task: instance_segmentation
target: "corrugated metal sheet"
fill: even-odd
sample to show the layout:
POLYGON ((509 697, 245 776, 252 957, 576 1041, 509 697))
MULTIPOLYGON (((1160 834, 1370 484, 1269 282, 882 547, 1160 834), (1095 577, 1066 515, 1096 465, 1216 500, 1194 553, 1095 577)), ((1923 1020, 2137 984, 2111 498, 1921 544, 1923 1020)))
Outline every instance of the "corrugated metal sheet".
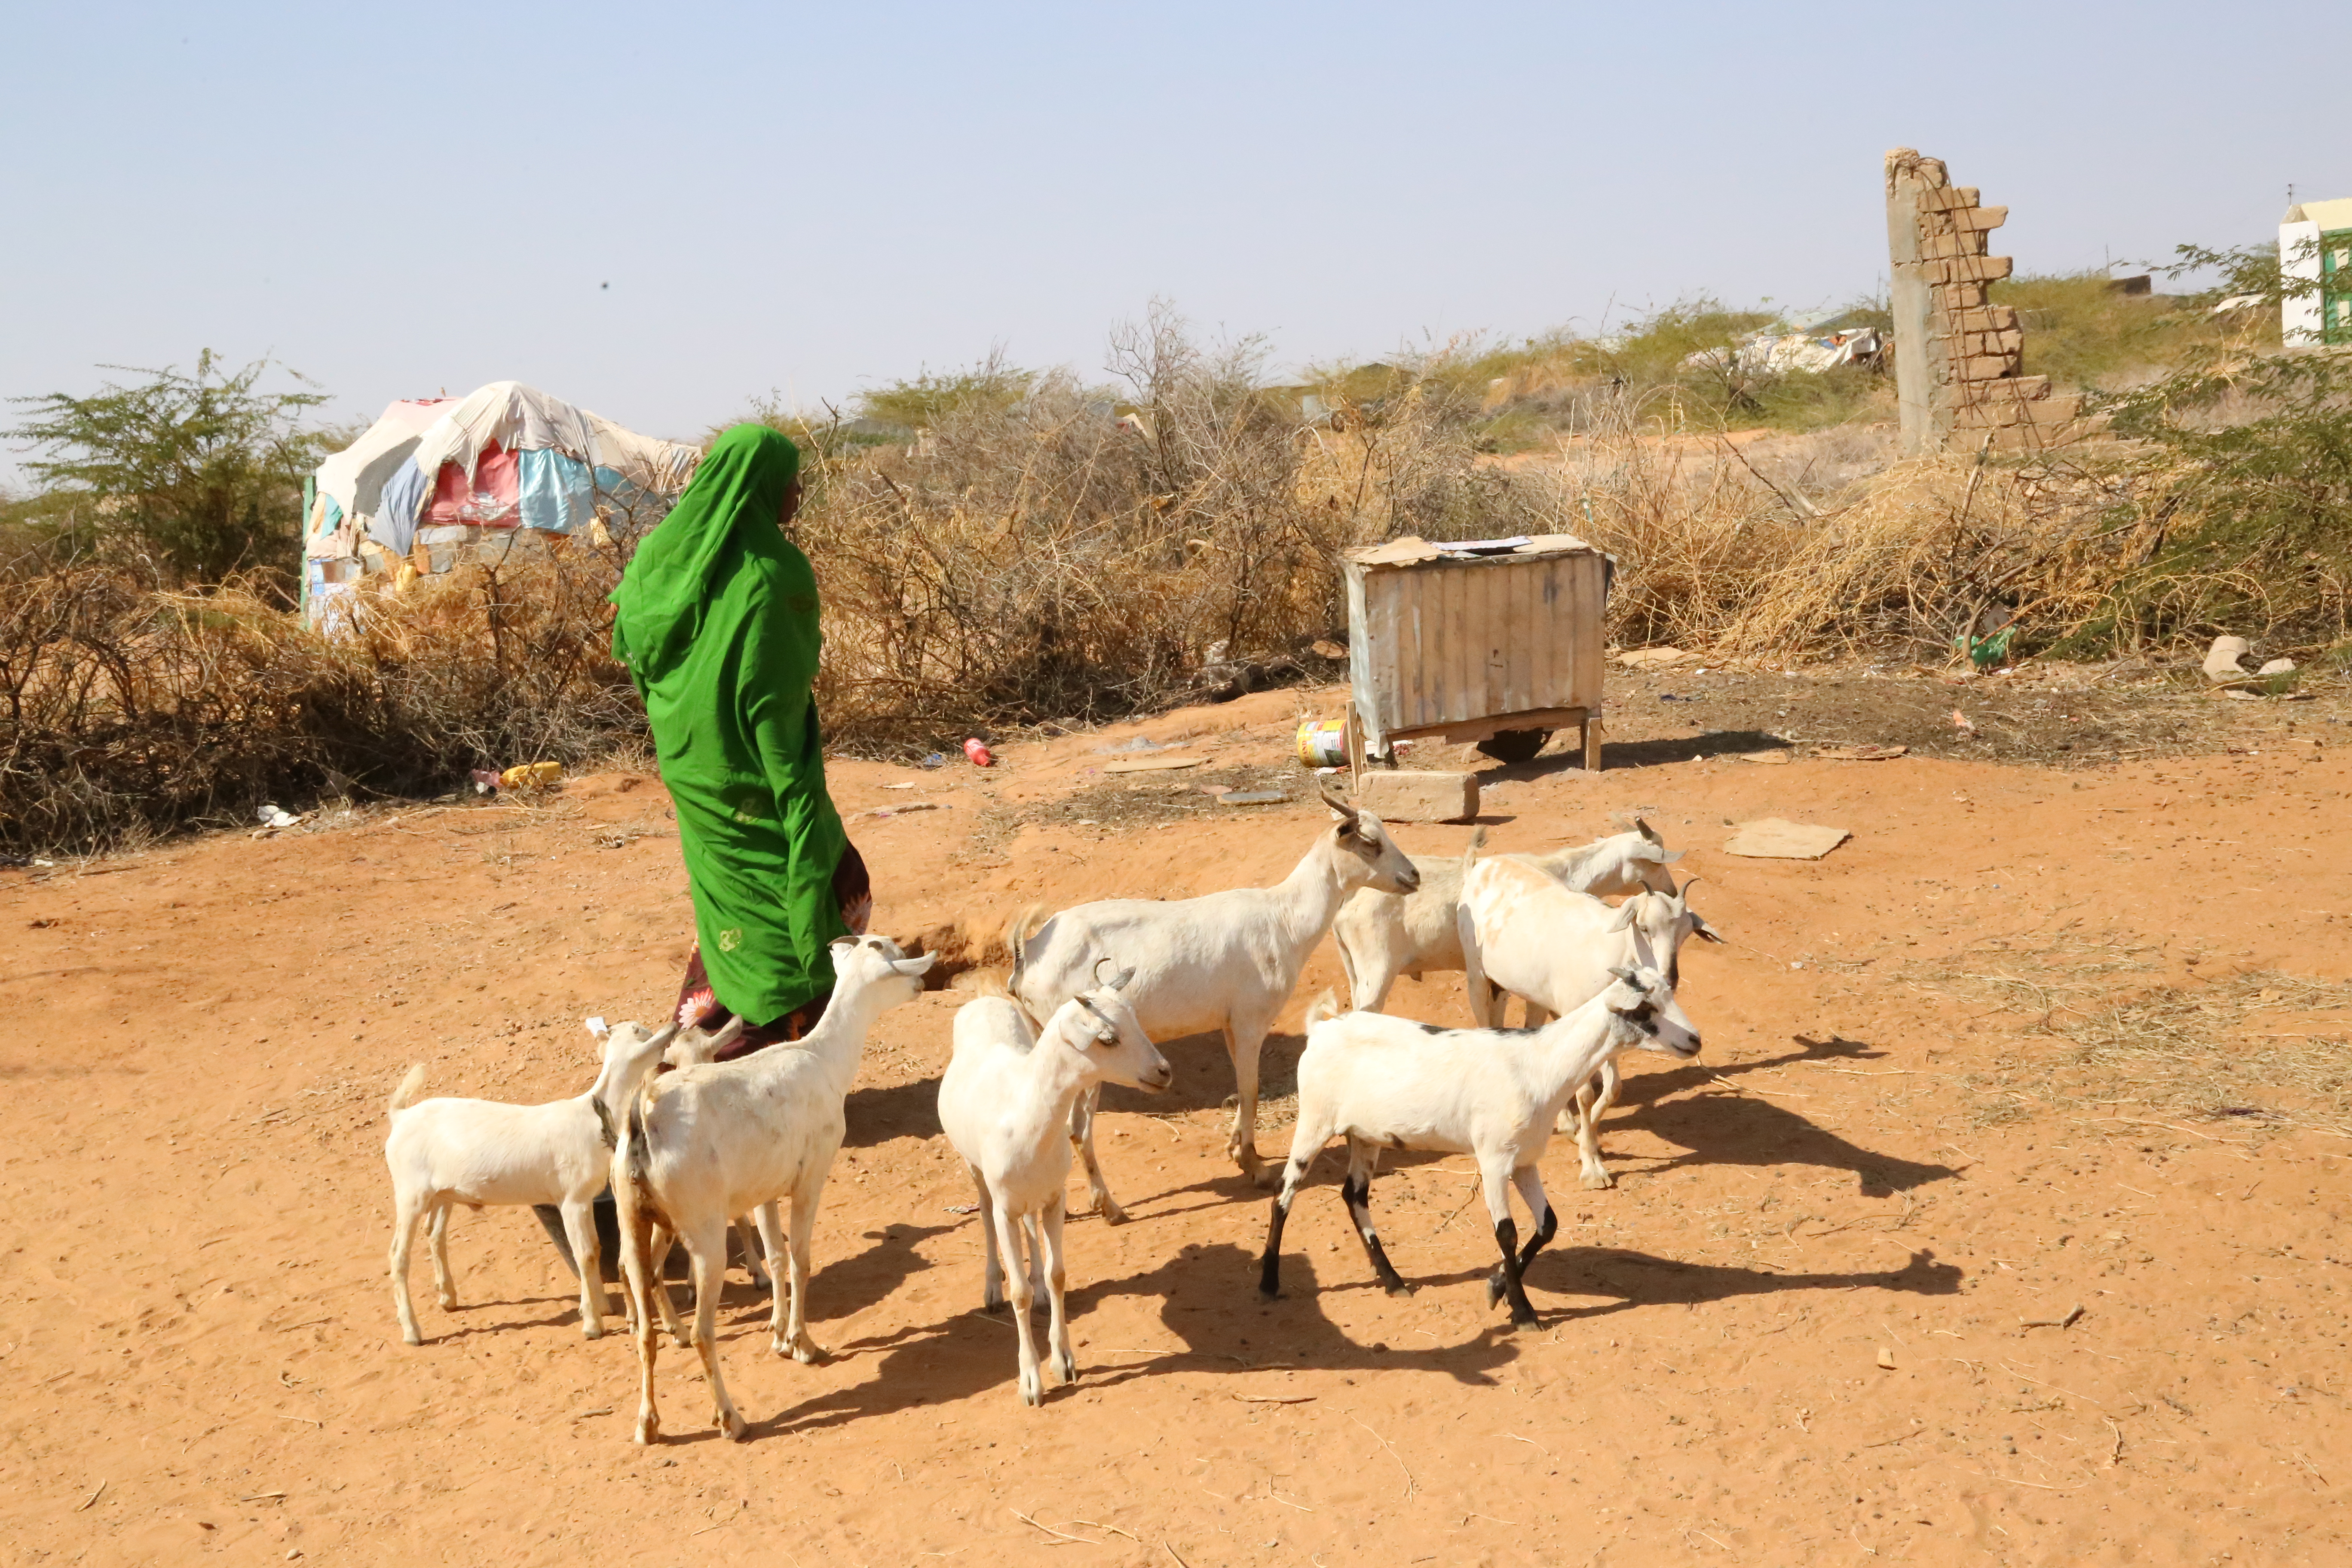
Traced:
POLYGON ((1601 695, 1607 559, 1596 551, 1446 561, 1388 567, 1348 563, 1351 668, 1357 709, 1372 744, 1402 731, 1553 709, 1599 710, 1601 695))

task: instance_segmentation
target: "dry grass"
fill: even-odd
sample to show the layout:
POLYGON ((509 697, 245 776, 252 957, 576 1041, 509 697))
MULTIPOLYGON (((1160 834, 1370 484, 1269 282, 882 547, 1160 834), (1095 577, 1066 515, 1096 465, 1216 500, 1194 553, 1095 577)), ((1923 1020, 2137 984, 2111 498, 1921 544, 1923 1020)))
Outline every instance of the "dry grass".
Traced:
POLYGON ((1979 1122, 2012 1120, 2036 1103, 2069 1109, 2142 1110, 2219 1122, 2302 1123, 2352 1134, 2352 984, 2260 970, 2185 984, 2137 987, 2134 979, 2158 969, 2156 950, 2114 933, 2095 937, 2070 929, 1981 943, 1979 952, 2000 959, 1983 969, 1964 963, 1916 977, 1921 984, 2023 1022, 2020 1034, 2061 1041, 2068 1049, 1970 1085, 1991 1095, 1979 1107, 1979 1122))

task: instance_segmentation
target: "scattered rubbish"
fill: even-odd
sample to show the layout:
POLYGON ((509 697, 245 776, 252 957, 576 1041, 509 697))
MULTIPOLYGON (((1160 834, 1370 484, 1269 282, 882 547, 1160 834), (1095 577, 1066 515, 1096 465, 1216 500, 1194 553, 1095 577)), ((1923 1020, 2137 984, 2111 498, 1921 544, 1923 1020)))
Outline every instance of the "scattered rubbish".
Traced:
POLYGON ((946 759, 943 752, 934 752, 922 759, 918 765, 927 769, 935 769, 944 766, 946 759))
POLYGON ((469 774, 474 793, 478 795, 488 795, 496 794, 499 786, 499 774, 494 770, 471 769, 469 774))
POLYGON ((2291 658, 2278 658, 2267 661, 2259 668, 2257 674, 2263 676, 2294 673, 2298 668, 2291 658))
POLYGON ((609 1026, 605 1018, 601 1016, 590 1016, 583 1020, 584 1026, 593 1037, 601 1041, 607 1037, 610 1032, 609 1026))
POLYGON ((2215 684, 2225 684, 2244 679, 2248 674, 2242 664, 2252 647, 2246 638, 2231 636, 2220 636, 2213 640, 2202 663, 2202 671, 2215 684))
POLYGON ((1346 647, 1325 639, 1317 639, 1311 645, 1311 651, 1319 657, 1328 659, 1339 660, 1349 658, 1349 651, 1346 647))
POLYGON ((1296 735, 1296 751, 1301 763, 1311 768, 1343 764, 1348 758, 1345 720, 1305 721, 1298 725, 1296 735))
POLYGON ((258 808, 257 818, 265 826, 275 829, 289 827, 296 825, 302 818, 273 804, 266 804, 258 808))
POLYGON ((1853 836, 1850 831, 1840 827, 1796 823, 1777 817, 1761 819, 1741 824, 1724 846, 1726 852, 1746 858, 1819 859, 1853 836))
POLYGON ((1192 755, 1143 758, 1107 763, 1101 771, 1106 773, 1126 773, 1184 769, 1202 765, 1209 760, 1205 757, 1192 755))
POLYGON ((944 1212, 953 1215, 970 1215, 978 1212, 979 1205, 975 1204, 952 1204, 944 1205, 944 1212))
POLYGON ((1670 646, 1622 650, 1616 657, 1620 664, 1631 668, 1657 668, 1674 665, 1696 657, 1685 651, 1670 646))
POLYGON ((1166 749, 1145 735, 1139 734, 1120 742, 1096 747, 1095 751, 1098 754, 1148 753, 1166 749))
POLYGON ((1963 711, 1956 708, 1951 714, 1951 721, 1955 728, 1965 737, 1974 737, 1978 732, 1977 728, 1966 716, 1963 711))
POLYGON ((1813 753, 1818 759, 1872 762, 1895 759, 1906 754, 1908 748, 1904 745, 1857 744, 1817 747, 1813 753))
POLYGON ((1877 1351, 1876 1363, 1880 1368, 1887 1370, 1895 1370, 1896 1364, 1892 1348, 1881 1346, 1877 1351))
POLYGON ((1256 790, 1227 790, 1217 796, 1219 803, 1225 805, 1244 805, 1281 803, 1288 798, 1283 791, 1276 789, 1256 790))
POLYGON ((1790 763, 1795 755, 1791 750, 1780 749, 1770 751, 1736 753, 1739 760, 1748 763, 1766 765, 1780 765, 1790 763))
POLYGON ((897 816, 947 808, 950 803, 930 801, 913 801, 874 808, 859 814, 863 818, 886 819, 897 816))
POLYGON ((551 761, 541 761, 507 768, 499 777, 499 785, 503 790, 515 791, 544 788, 560 782, 563 774, 562 763, 551 761))
POLYGON ((904 790, 915 788, 917 784, 915 780, 883 784, 880 787, 891 790, 904 790))
POLYGON ((1987 613, 1986 636, 1972 637, 1964 632, 1956 636, 1953 640, 1956 650, 1964 652, 1976 670, 1982 673, 2007 657, 2019 623, 2009 618, 2007 610, 1987 613))
POLYGON ((968 759, 973 765, 983 768, 993 767, 994 760, 987 746, 978 737, 970 737, 963 744, 963 751, 968 759))

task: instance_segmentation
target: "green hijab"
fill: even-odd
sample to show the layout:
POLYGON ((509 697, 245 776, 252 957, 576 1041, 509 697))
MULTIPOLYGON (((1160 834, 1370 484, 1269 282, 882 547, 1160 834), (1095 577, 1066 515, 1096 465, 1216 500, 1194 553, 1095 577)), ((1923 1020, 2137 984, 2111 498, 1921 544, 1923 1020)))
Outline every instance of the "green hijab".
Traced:
POLYGON ((799 451, 791 440, 766 426, 740 424, 716 439, 675 508, 641 544, 615 592, 614 648, 645 700, 664 783, 675 804, 704 965, 719 1004, 755 1026, 768 1023, 829 992, 833 983, 827 943, 847 933, 831 884, 846 840, 824 785, 821 741, 812 693, 821 645, 816 585, 811 564, 778 527, 782 502, 798 471, 799 451))

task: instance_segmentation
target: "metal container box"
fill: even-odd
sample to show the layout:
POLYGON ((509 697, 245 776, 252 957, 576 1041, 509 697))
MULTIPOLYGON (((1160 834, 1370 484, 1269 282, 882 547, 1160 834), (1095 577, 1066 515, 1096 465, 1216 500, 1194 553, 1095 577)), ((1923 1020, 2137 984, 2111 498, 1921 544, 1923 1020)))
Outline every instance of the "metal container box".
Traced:
POLYGON ((1606 596, 1613 564, 1606 552, 1570 535, 1549 535, 1517 541, 1439 545, 1411 536, 1349 552, 1344 563, 1349 599, 1351 693, 1350 760, 1387 752, 1397 740, 1433 738, 1456 742, 1482 741, 1509 731, 1580 731, 1585 767, 1599 768, 1606 596))

